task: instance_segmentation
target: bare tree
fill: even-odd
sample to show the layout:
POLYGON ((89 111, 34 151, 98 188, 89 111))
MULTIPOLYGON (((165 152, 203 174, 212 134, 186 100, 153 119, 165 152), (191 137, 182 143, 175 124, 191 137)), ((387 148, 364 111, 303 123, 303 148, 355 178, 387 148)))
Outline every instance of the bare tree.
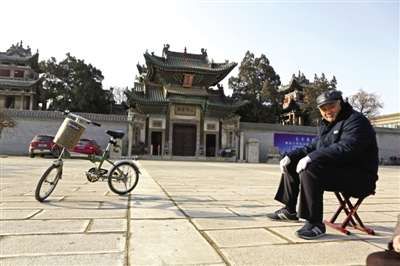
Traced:
POLYGON ((111 87, 110 90, 112 93, 114 97, 115 102, 119 104, 120 104, 127 101, 127 98, 124 92, 128 91, 128 87, 122 88, 124 87, 111 87))
POLYGON ((371 118, 379 114, 379 109, 383 108, 383 103, 380 101, 379 96, 373 93, 368 93, 361 89, 357 92, 357 93, 349 97, 349 102, 353 107, 356 110, 360 112, 366 116, 366 117, 371 118))

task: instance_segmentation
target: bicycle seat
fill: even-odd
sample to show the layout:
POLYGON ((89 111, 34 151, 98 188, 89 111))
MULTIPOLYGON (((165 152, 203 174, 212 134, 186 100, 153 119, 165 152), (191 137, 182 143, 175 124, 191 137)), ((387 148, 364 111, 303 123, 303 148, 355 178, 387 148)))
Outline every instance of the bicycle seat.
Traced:
POLYGON ((119 131, 107 130, 106 133, 112 137, 116 139, 120 139, 123 138, 123 137, 125 133, 121 131, 119 131))

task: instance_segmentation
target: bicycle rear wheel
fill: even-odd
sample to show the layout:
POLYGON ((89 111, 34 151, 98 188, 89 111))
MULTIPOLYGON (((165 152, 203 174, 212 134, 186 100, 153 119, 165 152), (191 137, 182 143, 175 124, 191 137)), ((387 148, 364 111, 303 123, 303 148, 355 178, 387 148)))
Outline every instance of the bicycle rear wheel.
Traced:
POLYGON ((60 165, 55 165, 53 164, 46 170, 40 179, 36 187, 35 193, 35 197, 39 202, 43 202, 54 190, 58 182, 62 175, 62 166, 60 165))
POLYGON ((108 179, 108 184, 111 190, 115 193, 121 195, 131 192, 136 186, 138 182, 139 178, 139 172, 131 163, 127 162, 122 162, 115 165, 111 170, 108 179))

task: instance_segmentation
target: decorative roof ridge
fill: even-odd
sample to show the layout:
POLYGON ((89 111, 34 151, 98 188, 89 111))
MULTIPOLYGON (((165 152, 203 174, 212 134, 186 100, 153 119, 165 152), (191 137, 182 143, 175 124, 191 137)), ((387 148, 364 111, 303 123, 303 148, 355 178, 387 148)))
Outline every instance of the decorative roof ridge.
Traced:
POLYGON ((155 58, 164 62, 166 61, 166 58, 164 57, 158 56, 153 53, 150 54, 147 52, 146 51, 147 55, 149 55, 155 58))
POLYGON ((38 50, 36 53, 37 54, 32 54, 31 49, 28 44, 27 48, 25 48, 23 47, 23 43, 21 40, 20 43, 13 44, 4 54, 4 52, 0 52, 0 55, 12 56, 19 57, 30 58, 38 54, 38 50))
POLYGON ((173 57, 188 58, 193 59, 202 60, 206 63, 208 63, 208 59, 207 54, 200 54, 188 53, 184 53, 173 51, 166 51, 166 55, 167 61, 169 57, 173 57))
POLYGON ((184 52, 171 51, 169 50, 170 46, 169 44, 164 44, 162 55, 163 58, 174 57, 188 58, 200 60, 205 61, 203 62, 208 63, 207 49, 203 48, 201 48, 201 54, 187 53, 187 49, 185 46, 184 51, 184 52))

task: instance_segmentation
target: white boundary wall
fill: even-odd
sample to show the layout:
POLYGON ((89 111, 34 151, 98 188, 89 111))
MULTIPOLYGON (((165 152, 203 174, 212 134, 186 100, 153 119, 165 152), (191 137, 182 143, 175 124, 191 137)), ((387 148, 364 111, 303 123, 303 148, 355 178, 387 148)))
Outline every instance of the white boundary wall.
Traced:
MULTIPOLYGON (((6 127, 2 129, 0 137, 0 154, 13 155, 27 155, 30 142, 35 135, 43 134, 46 135, 55 135, 64 118, 63 114, 59 112, 47 111, 12 110, 4 110, 6 115, 12 119, 15 123, 15 126, 11 128, 6 127)), ((128 130, 127 116, 117 115, 90 114, 86 113, 77 113, 102 125, 101 127, 87 125, 86 129, 81 138, 94 139, 103 149, 108 142, 109 136, 104 132, 108 129, 115 130, 121 130, 125 132, 123 143, 127 144, 127 128, 128 130)), ((125 151, 125 146, 122 151, 125 151)))
MULTIPOLYGON (((242 122, 240 125, 240 129, 244 134, 244 143, 247 143, 250 138, 258 139, 260 144, 260 162, 265 162, 276 154, 274 151, 274 133, 304 134, 307 135, 309 134, 316 135, 318 130, 314 127, 300 126, 292 126, 275 124, 259 123, 248 123, 242 122)), ((394 156, 400 159, 400 129, 382 128, 375 128, 379 150, 380 161, 384 163, 389 163, 390 157, 394 156)))
MULTIPOLYGON (((3 128, 0 137, 0 155, 28 155, 28 146, 34 135, 41 134, 55 135, 64 118, 62 114, 57 112, 47 111, 11 110, 3 110, 8 117, 15 121, 15 126, 12 128, 3 128)), ((251 137, 259 141, 259 154, 260 162, 265 162, 272 157, 277 155, 273 148, 274 133, 307 134, 316 134, 317 132, 315 127, 279 125, 280 124, 254 123, 249 123, 243 122, 239 124, 241 133, 245 145, 251 137)), ((111 115, 82 113, 83 116, 102 124, 102 127, 88 126, 82 138, 94 139, 104 148, 108 140, 108 135, 105 134, 105 130, 109 129, 114 130, 122 130, 126 133, 122 142, 123 146, 122 154, 126 155, 128 142, 127 137, 128 125, 127 116, 121 115, 111 115)), ((390 157, 394 156, 400 158, 400 129, 382 128, 375 128, 377 135, 379 150, 379 155, 382 162, 388 162, 390 157)))

